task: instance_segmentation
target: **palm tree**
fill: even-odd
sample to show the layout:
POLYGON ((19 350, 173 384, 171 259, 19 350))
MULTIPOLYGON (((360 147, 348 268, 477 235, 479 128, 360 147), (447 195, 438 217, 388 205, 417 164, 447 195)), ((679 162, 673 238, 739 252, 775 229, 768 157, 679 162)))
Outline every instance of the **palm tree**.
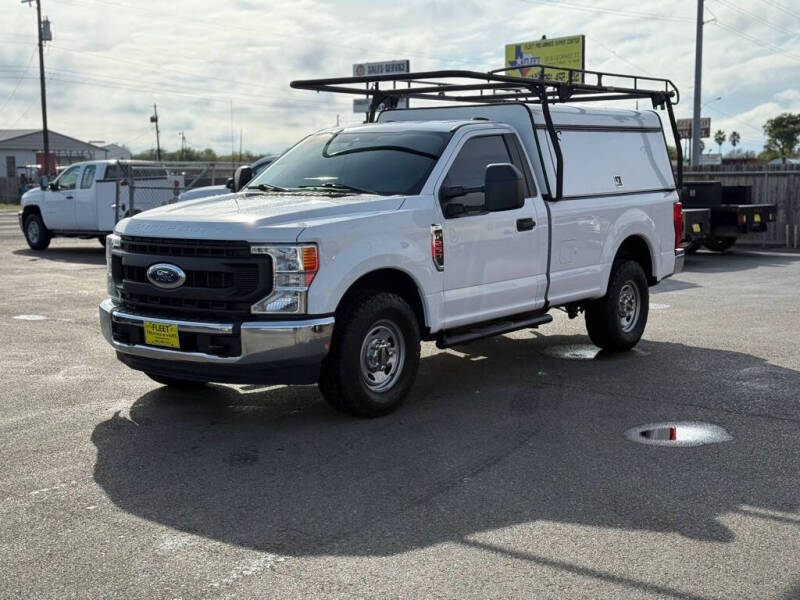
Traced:
POLYGON ((721 155, 721 145, 725 142, 726 138, 726 133, 722 130, 717 130, 714 135, 714 142, 718 144, 719 152, 721 155))
POLYGON ((739 144, 740 140, 740 134, 736 131, 731 132, 731 133, 729 137, 729 141, 733 148, 733 149, 734 154, 736 150, 736 146, 739 144))

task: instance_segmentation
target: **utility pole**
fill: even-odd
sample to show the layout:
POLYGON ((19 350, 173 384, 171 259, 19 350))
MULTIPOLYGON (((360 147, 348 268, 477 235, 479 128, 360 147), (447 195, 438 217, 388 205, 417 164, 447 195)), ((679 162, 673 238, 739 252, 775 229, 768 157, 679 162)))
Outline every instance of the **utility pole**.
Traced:
POLYGON ((181 138, 181 152, 180 156, 182 162, 185 158, 185 154, 186 140, 185 135, 183 131, 182 130, 179 134, 181 138))
POLYGON ((691 156, 691 167, 697 167, 700 162, 701 147, 700 140, 701 97, 702 61, 703 39, 703 30, 704 0, 698 0, 697 7, 696 40, 695 71, 694 96, 693 108, 691 156))
POLYGON ((157 161, 161 162, 160 138, 159 134, 159 130, 157 110, 157 106, 158 105, 154 104, 154 114, 150 118, 150 122, 155 124, 156 137, 157 145, 157 161))
MULTIPOLYGON (((46 100, 46 90, 44 68, 43 43, 52 39, 49 27, 49 21, 44 21, 47 27, 47 31, 43 31, 43 24, 41 16, 41 7, 40 0, 36 0, 38 41, 39 60, 42 119, 43 151, 44 155, 41 175, 43 184, 46 183, 46 178, 49 176, 50 170, 49 134, 48 130, 46 100)), ((30 6, 33 0, 22 0, 22 3, 26 3, 30 6)))

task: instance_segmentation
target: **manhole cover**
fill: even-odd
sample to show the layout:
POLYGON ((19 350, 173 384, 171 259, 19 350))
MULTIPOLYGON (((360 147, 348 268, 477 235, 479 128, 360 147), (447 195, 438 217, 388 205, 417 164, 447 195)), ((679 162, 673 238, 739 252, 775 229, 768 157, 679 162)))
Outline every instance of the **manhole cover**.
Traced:
POLYGON ((716 425, 700 422, 668 422, 643 425, 625 431, 625 437, 629 440, 645 444, 663 446, 688 447, 729 441, 733 439, 724 429, 716 425))

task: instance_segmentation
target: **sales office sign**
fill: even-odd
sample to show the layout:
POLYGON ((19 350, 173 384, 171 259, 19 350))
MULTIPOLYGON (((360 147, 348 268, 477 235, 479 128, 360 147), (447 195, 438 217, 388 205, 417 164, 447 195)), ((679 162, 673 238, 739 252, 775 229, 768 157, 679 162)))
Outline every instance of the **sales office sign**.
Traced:
MULTIPOLYGON (((353 77, 401 74, 410 72, 410 60, 395 60, 390 61, 363 63, 353 64, 353 77)), ((370 98, 358 98, 353 100, 353 113, 360 113, 369 111, 370 102, 370 98)), ((408 108, 408 98, 401 98, 398 103, 398 108, 408 108)), ((382 104, 379 109, 383 108, 382 104)))

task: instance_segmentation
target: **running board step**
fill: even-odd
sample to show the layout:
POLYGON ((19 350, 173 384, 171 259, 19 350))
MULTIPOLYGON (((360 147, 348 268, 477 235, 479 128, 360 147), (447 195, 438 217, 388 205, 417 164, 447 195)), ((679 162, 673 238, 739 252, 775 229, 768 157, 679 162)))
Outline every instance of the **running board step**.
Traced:
POLYGON ((458 345, 464 344, 476 340, 525 328, 535 328, 541 325, 551 322, 554 318, 549 314, 544 314, 533 317, 529 317, 522 319, 497 321, 492 323, 466 330, 451 333, 445 332, 440 335, 436 343, 438 348, 443 349, 458 345))

